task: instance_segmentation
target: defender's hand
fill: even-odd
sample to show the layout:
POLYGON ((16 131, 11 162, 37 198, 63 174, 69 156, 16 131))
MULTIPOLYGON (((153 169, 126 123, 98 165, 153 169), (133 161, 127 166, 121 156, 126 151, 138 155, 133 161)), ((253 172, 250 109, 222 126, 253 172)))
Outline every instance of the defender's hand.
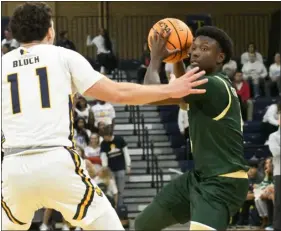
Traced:
POLYGON ((182 76, 178 78, 175 78, 175 76, 171 74, 171 79, 169 85, 170 89, 170 97, 173 98, 181 98, 190 94, 203 94, 207 91, 204 89, 193 89, 198 86, 199 86, 208 82, 208 79, 204 79, 198 80, 196 80, 204 75, 205 75, 205 71, 201 71, 197 73, 196 73, 199 69, 197 66, 186 73, 182 76))
POLYGON ((165 34, 163 29, 162 28, 159 34, 155 29, 154 31, 154 35, 150 37, 151 51, 151 59, 152 61, 155 60, 161 61, 171 55, 176 53, 180 51, 179 49, 171 50, 170 50, 166 48, 166 44, 168 40, 171 33, 171 31, 165 34))

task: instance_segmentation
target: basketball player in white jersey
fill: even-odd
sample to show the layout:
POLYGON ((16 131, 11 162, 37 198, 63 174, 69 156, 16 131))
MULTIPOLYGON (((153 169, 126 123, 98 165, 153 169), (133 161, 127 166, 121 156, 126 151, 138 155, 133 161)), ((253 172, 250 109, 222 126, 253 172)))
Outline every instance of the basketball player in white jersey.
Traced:
POLYGON ((13 36, 22 45, 17 49, 13 50, 2 57, 2 118, 3 131, 6 138, 4 145, 5 154, 2 167, 2 230, 25 230, 29 229, 35 211, 43 207, 54 209, 61 212, 64 218, 74 226, 79 226, 86 230, 124 230, 115 211, 97 186, 90 179, 84 163, 74 150, 73 137, 72 100, 73 91, 72 84, 79 93, 101 100, 116 103, 139 105, 170 98, 180 98, 189 94, 203 94, 205 90, 198 90, 193 88, 206 82, 206 80, 196 80, 204 74, 204 72, 196 73, 199 69, 194 69, 170 84, 159 86, 144 86, 131 83, 117 83, 94 71, 88 62, 79 54, 71 50, 53 46, 55 34, 53 26, 51 10, 45 3, 30 2, 22 4, 16 8, 10 22, 10 26, 13 36))

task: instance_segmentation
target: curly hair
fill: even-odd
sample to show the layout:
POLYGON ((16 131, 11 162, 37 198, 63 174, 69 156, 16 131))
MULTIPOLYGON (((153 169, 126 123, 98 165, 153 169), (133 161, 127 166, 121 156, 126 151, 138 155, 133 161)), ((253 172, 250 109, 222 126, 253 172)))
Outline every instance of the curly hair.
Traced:
POLYGON ((50 7, 46 3, 40 2, 27 2, 18 6, 15 10, 12 16, 9 24, 9 28, 10 28, 13 36, 18 42, 23 43, 28 43, 34 41, 42 41, 46 35, 48 31, 51 26, 52 12, 50 7))
POLYGON ((225 56, 223 63, 224 64, 229 62, 233 54, 233 44, 232 40, 226 32, 216 27, 212 26, 203 26, 196 31, 195 37, 202 36, 206 36, 216 40, 225 56))

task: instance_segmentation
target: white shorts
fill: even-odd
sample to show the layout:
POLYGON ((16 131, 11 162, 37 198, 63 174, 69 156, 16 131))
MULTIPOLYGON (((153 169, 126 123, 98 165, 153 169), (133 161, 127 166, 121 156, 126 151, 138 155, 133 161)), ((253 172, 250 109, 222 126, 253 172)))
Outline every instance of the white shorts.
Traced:
POLYGON ((86 230, 124 230, 124 229, 114 209, 106 197, 90 178, 86 169, 84 162, 76 152, 63 148, 59 148, 50 151, 33 154, 6 156, 3 161, 2 166, 2 230, 26 230, 30 227, 35 211, 41 208, 51 208, 61 212, 64 218, 74 226, 80 227, 86 230))

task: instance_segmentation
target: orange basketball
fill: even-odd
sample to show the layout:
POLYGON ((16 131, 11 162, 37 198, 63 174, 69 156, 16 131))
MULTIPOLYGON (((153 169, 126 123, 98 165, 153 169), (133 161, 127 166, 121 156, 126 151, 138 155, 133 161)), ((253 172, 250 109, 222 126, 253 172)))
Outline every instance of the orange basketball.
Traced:
POLYGON ((171 29, 172 31, 166 45, 167 49, 173 50, 176 49, 180 49, 180 52, 178 52, 168 57, 164 60, 162 61, 169 63, 175 63, 187 57, 188 53, 188 49, 189 49, 191 45, 193 40, 193 36, 191 31, 190 29, 185 23, 178 19, 174 18, 166 18, 157 22, 151 29, 148 36, 148 45, 151 50, 150 37, 153 36, 155 29, 158 33, 163 29, 164 29, 164 33, 168 33, 171 29))

